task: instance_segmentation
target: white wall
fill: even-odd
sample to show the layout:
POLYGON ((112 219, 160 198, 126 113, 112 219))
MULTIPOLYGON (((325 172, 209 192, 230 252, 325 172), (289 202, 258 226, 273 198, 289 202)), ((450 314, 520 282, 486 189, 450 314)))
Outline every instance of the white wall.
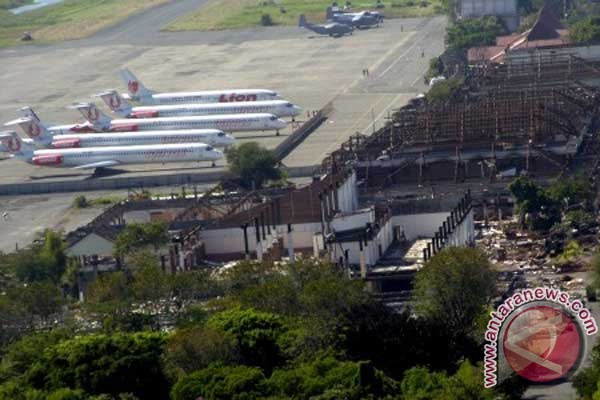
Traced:
MULTIPOLYGON (((201 230, 200 239, 205 245, 205 250, 207 255, 216 254, 223 254, 241 252, 245 252, 243 230, 240 228, 228 228, 224 229, 201 230)), ((311 248, 313 245, 313 234, 321 231, 321 227, 320 223, 292 224, 292 241, 295 249, 302 248, 311 248)), ((248 243, 250 252, 256 251, 256 235, 254 225, 248 227, 247 231, 248 235, 248 243)), ((284 246, 286 249, 288 245, 287 230, 287 226, 281 225, 276 228, 284 242, 284 246)), ((266 243, 270 244, 276 236, 273 230, 271 236, 267 236, 266 243)))
POLYGON ((358 207, 358 191, 356 182, 357 182, 356 172, 352 172, 348 179, 337 189, 338 202, 339 210, 342 212, 351 212, 355 211, 358 207))
POLYGON ((375 212, 373 208, 366 209, 360 210, 350 214, 341 215, 334 217, 330 224, 331 228, 335 231, 341 231, 353 229, 361 227, 365 227, 367 223, 374 223, 375 219, 375 212))
MULTIPOLYGON (((375 237, 364 248, 365 262, 368 267, 375 265, 380 258, 379 249, 379 245, 381 245, 382 251, 382 256, 393 241, 393 226, 391 218, 379 231, 375 237)), ((340 257, 344 257, 344 251, 348 249, 348 262, 351 264, 356 265, 360 264, 360 246, 358 241, 354 242, 348 242, 332 244, 329 250, 332 261, 337 262, 340 257)))
POLYGON ((401 226, 403 230, 407 240, 411 241, 421 237, 433 237, 439 228, 450 214, 450 212, 442 212, 438 213, 425 213, 421 214, 399 215, 393 216, 391 219, 393 227, 401 226))
POLYGON ((460 14, 464 17, 476 17, 488 15, 505 16, 512 16, 517 14, 517 4, 516 0, 461 0, 460 7, 460 14))

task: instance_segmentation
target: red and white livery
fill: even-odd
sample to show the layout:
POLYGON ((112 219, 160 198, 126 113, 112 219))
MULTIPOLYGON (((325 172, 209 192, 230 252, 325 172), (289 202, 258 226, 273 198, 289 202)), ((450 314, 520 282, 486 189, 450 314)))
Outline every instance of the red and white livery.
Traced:
POLYGON ((112 119, 101 111, 92 103, 77 103, 71 107, 76 109, 97 129, 101 131, 125 132, 155 130, 200 129, 218 129, 227 132, 258 131, 276 130, 277 132, 286 127, 287 122, 271 114, 236 114, 201 116, 167 117, 163 118, 119 119, 112 119))
POLYGON ((213 163, 223 157, 223 153, 209 145, 196 143, 135 146, 99 147, 81 149, 77 148, 36 150, 31 144, 25 142, 14 132, 0 133, 0 141, 3 150, 10 152, 13 158, 35 165, 53 167, 70 167, 76 169, 88 169, 105 168, 133 164, 185 162, 194 162, 208 161, 213 163))
POLYGON ((168 104, 181 104, 204 103, 227 102, 244 102, 270 100, 278 99, 279 97, 277 93, 271 90, 263 89, 239 89, 208 91, 157 93, 146 88, 134 74, 126 69, 122 69, 121 76, 128 89, 128 94, 124 94, 124 97, 141 103, 145 105, 168 104))
POLYGON ((130 118, 147 118, 191 116, 259 113, 267 113, 272 114, 278 117, 291 117, 293 118, 301 113, 302 109, 290 102, 282 100, 254 101, 196 104, 137 106, 133 106, 115 90, 109 90, 98 95, 113 112, 121 117, 130 118))

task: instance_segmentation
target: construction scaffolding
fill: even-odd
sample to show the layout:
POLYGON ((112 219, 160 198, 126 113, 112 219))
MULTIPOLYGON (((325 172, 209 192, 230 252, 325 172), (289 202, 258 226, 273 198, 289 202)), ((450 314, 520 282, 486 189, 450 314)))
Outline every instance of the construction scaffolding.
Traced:
MULTIPOLYGON (((522 60, 517 64, 473 68, 467 74, 464 89, 448 101, 430 103, 424 98, 412 100, 409 104, 393 113, 384 127, 370 136, 361 135, 353 136, 323 162, 324 172, 333 171, 352 162, 359 169, 369 169, 375 174, 383 174, 387 183, 400 171, 408 172, 401 175, 422 180, 424 167, 431 163, 450 162, 454 167, 453 179, 460 179, 459 168, 464 165, 463 178, 468 176, 466 162, 479 161, 483 175, 484 164, 490 174, 497 173, 497 158, 523 159, 522 167, 529 169, 532 158, 543 159, 558 168, 577 153, 586 133, 594 123, 600 109, 600 90, 574 79, 600 76, 593 65, 575 57, 570 56, 526 62, 522 60)), ((448 166, 440 168, 442 172, 448 171, 448 166)), ((428 179, 437 179, 434 172, 428 179)))

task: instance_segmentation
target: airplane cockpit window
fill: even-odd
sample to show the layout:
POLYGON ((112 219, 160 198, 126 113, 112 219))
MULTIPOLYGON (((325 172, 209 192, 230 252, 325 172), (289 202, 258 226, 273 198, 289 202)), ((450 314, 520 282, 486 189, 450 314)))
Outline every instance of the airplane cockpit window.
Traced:
POLYGON ((207 152, 208 151, 212 151, 213 149, 213 147, 209 145, 209 146, 206 147, 207 152))
POLYGON ((226 135, 225 134, 224 132, 219 132, 218 135, 218 137, 222 137, 226 135))
POLYGON ((270 120, 273 121, 277 120, 277 117, 276 116, 272 116, 271 115, 270 120))
POLYGON ((290 108, 294 106, 293 105, 292 103, 286 103, 286 107, 290 108))

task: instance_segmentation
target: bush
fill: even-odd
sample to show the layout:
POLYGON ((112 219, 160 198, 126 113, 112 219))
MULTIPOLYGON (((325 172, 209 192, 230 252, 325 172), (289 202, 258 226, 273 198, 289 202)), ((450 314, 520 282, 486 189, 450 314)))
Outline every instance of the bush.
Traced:
POLYGON ((570 37, 577 43, 587 43, 596 42, 600 40, 600 16, 591 16, 573 24, 570 37))
POLYGON ((271 17, 270 14, 269 14, 266 13, 261 16, 261 25, 264 26, 270 26, 274 25, 271 17))
POLYGON ((471 18, 452 24, 447 30, 447 39, 448 47, 454 50, 464 50, 473 47, 495 44, 496 37, 506 33, 506 29, 500 19, 494 16, 487 16, 479 18, 471 18))
POLYGON ((593 302, 597 300, 596 289, 593 285, 587 285, 585 289, 586 289, 586 297, 588 301, 593 302))
POLYGON ((77 196, 76 196, 73 201, 73 207, 79 209, 88 207, 90 204, 85 196, 81 195, 77 196))
POLYGON ((459 78, 452 78, 436 83, 429 91, 426 95, 426 99, 430 102, 441 102, 452 99, 463 85, 463 80, 459 78))

